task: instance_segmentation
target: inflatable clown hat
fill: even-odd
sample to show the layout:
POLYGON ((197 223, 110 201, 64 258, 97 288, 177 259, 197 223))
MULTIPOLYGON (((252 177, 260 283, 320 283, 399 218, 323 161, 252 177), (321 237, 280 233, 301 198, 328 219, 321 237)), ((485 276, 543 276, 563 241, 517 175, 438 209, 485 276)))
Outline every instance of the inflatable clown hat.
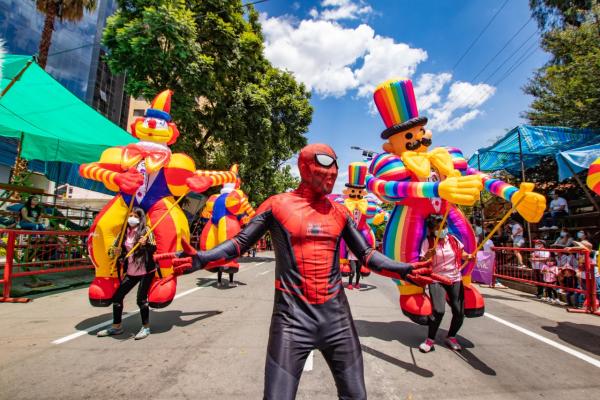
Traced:
POLYGON ((344 185, 349 188, 360 189, 365 189, 366 185, 367 165, 362 162, 351 162, 348 168, 348 182, 344 185))
POLYGON ((167 89, 159 93, 154 99, 151 104, 150 108, 146 109, 144 116, 148 118, 155 118, 162 119, 170 123, 171 119, 170 112, 172 91, 167 89))
POLYGON ((374 93, 374 100, 378 110, 385 124, 386 128, 381 134, 381 139, 386 139, 395 134, 419 125, 425 125, 427 122, 427 118, 419 115, 415 98, 412 81, 408 79, 392 79, 378 85, 374 93))

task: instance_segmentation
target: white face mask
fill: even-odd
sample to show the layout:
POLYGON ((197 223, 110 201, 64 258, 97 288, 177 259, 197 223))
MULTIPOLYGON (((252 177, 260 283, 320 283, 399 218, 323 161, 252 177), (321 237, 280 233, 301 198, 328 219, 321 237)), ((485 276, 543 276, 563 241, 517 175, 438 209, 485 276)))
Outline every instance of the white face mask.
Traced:
POLYGON ((561 233, 560 231, 560 237, 565 237, 567 236, 567 232, 562 231, 561 233))
POLYGON ((578 232, 577 234, 577 238, 580 239, 584 239, 585 235, 584 232, 578 232))
POLYGON ((539 245, 535 245, 535 248, 543 248, 543 246, 538 244, 539 245))
POLYGON ((448 233, 448 229, 446 228, 445 228, 440 231, 438 229, 437 234, 440 239, 445 239, 448 233))
POLYGON ((139 218, 131 216, 131 217, 128 218, 128 224, 133 227, 138 226, 140 222, 139 218))

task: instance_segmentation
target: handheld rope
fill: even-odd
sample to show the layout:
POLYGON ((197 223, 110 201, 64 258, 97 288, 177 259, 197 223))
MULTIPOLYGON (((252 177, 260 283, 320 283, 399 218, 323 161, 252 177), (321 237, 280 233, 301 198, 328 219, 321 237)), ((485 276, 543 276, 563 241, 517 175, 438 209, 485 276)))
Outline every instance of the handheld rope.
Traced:
POLYGON ((158 226, 162 221, 182 200, 189 192, 189 189, 173 203, 150 228, 131 249, 126 255, 125 258, 130 257, 133 253, 141 244, 140 242, 148 238, 148 237, 158 226))
MULTIPOLYGON (((515 211, 518 206, 525 198, 523 195, 511 208, 512 209, 508 210, 501 220, 497 223, 484 239, 480 242, 476 249, 469 255, 472 257, 476 256, 477 254, 483 247, 486 242, 491 239, 491 238, 510 217, 513 212, 515 211)), ((472 260, 466 259, 460 268, 461 270, 465 268, 465 266, 472 260)))
MULTIPOLYGON (((120 231, 117 247, 113 245, 108 249, 108 254, 110 258, 115 259, 111 267, 111 274, 114 273, 117 258, 115 256, 114 252, 116 248, 120 249, 123 241, 126 229, 128 222, 126 217, 120 231)), ((133 208, 135 198, 132 194, 130 202, 128 206, 128 210, 127 215, 130 213, 133 208)))

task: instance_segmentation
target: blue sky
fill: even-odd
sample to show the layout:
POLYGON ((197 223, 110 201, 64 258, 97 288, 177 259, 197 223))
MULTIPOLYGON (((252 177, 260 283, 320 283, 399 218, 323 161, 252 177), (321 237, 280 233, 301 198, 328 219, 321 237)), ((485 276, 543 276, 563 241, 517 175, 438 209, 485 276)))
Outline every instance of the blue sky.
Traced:
POLYGON ((525 122, 519 117, 532 100, 520 90, 535 70, 543 65, 548 57, 539 47, 539 36, 525 0, 412 0, 334 0, 300 1, 270 0, 256 6, 261 15, 265 37, 265 54, 276 66, 287 69, 311 89, 314 113, 308 136, 309 143, 323 142, 331 145, 338 153, 341 169, 337 187, 343 186, 347 164, 361 159, 360 152, 349 149, 352 145, 380 152, 382 142, 379 135, 384 126, 372 103, 372 89, 380 82, 393 77, 411 77, 416 87, 417 103, 421 114, 429 117, 435 146, 449 145, 461 148, 465 154, 471 154, 477 149, 488 145, 508 129, 525 122), (458 65, 453 69, 460 57, 489 22, 500 9, 490 26, 458 65))

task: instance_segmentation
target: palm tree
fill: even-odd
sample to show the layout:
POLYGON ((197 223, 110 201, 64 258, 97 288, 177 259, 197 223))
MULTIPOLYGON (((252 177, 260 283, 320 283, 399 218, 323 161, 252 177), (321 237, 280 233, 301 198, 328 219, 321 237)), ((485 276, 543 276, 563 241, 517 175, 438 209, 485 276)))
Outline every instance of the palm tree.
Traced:
POLYGON ((54 29, 54 22, 57 17, 61 22, 65 20, 70 21, 80 21, 84 15, 84 11, 92 12, 96 7, 98 0, 35 0, 37 8, 39 11, 45 14, 45 20, 39 47, 38 56, 38 62, 41 67, 45 69, 54 29))

